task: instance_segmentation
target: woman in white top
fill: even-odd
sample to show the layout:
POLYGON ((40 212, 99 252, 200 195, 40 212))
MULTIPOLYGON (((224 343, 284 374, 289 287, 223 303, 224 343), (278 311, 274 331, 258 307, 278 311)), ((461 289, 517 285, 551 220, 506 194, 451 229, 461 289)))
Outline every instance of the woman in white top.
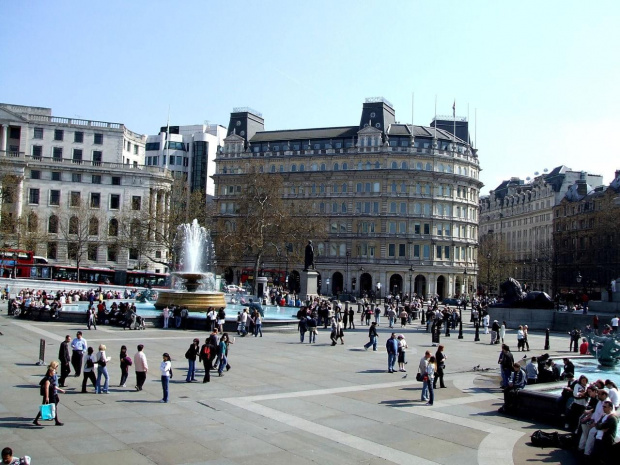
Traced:
POLYGON ((170 356, 167 352, 163 354, 163 359, 160 365, 161 376, 161 380, 163 392, 163 399, 159 402, 167 403, 169 398, 169 380, 173 377, 172 368, 170 356))
POLYGON ((618 388, 612 380, 608 379, 606 380, 605 381, 605 387, 608 389, 609 393, 609 399, 613 404, 615 409, 619 409, 620 407, 620 397, 619 393, 618 388))
POLYGON ((501 326, 500 327, 499 336, 501 339, 501 343, 504 344, 504 340, 506 332, 506 323, 507 322, 503 321, 501 326))
POLYGON ((568 417, 568 427, 570 431, 574 431, 578 425, 579 417, 584 413, 588 398, 587 397, 586 387, 588 383, 588 379, 585 375, 581 375, 578 381, 573 388, 573 395, 574 401, 571 405, 568 417))
POLYGON ((166 329, 168 328, 170 312, 168 307, 166 305, 163 310, 162 312, 163 316, 163 328, 166 329))
POLYGON ((97 372, 96 393, 98 394, 102 392, 107 394, 109 385, 109 377, 107 368, 107 364, 111 359, 111 357, 107 357, 105 352, 106 346, 102 343, 99 347, 99 351, 96 356, 97 372), (104 385, 102 389, 101 383, 101 379, 103 376, 105 379, 104 385))

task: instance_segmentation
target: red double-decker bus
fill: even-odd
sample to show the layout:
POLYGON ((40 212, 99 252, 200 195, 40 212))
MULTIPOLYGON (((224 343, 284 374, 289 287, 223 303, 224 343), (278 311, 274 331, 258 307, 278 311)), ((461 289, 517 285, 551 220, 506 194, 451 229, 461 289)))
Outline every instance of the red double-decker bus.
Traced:
POLYGON ((6 277, 29 278, 31 275, 31 267, 35 264, 33 252, 19 249, 0 249, 0 277, 6 277))

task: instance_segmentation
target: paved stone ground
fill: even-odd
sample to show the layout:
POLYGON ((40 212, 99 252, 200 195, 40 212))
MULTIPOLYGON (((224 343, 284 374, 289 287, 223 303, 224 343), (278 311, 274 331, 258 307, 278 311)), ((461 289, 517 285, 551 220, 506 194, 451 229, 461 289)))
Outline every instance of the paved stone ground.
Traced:
MULTIPOLYGON (((529 434, 544 426, 501 416, 496 411, 502 404, 497 375, 498 346, 489 346, 489 336, 481 335, 481 342, 475 343, 472 330, 467 326, 464 340, 457 340, 458 331, 443 339, 448 357, 446 371, 447 389, 437 389, 435 405, 427 408, 420 400, 421 383, 414 381, 418 362, 425 350, 431 349, 430 336, 416 327, 403 330, 409 344, 407 377, 402 373, 388 374, 384 345, 390 331, 385 323, 380 328, 379 352, 365 351, 362 346, 367 340, 367 327, 347 332, 344 345, 330 347, 328 330, 321 330, 316 344, 300 344, 298 334, 290 329, 265 328, 264 338, 237 338, 229 353, 232 369, 219 379, 215 373, 210 384, 185 383, 186 365, 184 354, 193 337, 206 338, 205 332, 154 329, 130 331, 102 326, 90 332, 82 325, 66 323, 42 323, 12 319, 3 310, 0 320, 0 446, 11 446, 17 454, 30 454, 35 464, 265 464, 371 464, 388 463, 411 464, 478 464, 575 463, 565 451, 529 447, 529 434), (105 344, 114 360, 109 366, 111 381, 110 395, 80 394, 81 379, 68 378, 68 393, 62 396, 58 414, 65 425, 59 428, 48 422, 41 428, 31 425, 40 401, 38 383, 45 369, 36 365, 40 337, 47 340, 46 363, 55 359, 63 336, 82 329, 90 346, 105 344), (134 391, 135 375, 131 372, 126 388, 117 388, 121 373, 116 360, 121 345, 126 344, 132 357, 137 343, 143 343, 151 368, 143 392, 134 391), (162 405, 158 366, 163 352, 172 354, 175 375, 170 388, 172 402, 162 405), (479 365, 489 372, 474 372, 472 368, 479 365)), ((568 347, 566 336, 551 336, 552 354, 563 355, 568 347)), ((531 355, 543 353, 544 335, 530 333, 531 355)), ((516 332, 510 331, 507 340, 516 346, 516 332)))

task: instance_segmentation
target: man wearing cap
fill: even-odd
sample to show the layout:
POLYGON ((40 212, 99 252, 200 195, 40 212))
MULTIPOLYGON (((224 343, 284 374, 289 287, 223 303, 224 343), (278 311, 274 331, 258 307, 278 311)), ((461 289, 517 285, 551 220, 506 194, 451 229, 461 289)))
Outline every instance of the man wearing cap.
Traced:
POLYGON ((83 361, 83 356, 87 350, 87 343, 85 339, 83 339, 81 331, 78 331, 75 339, 71 342, 71 346, 73 350, 71 359, 71 363, 73 366, 75 374, 74 377, 79 377, 81 373, 83 361))
MULTIPOLYGON (((597 401, 595 408, 591 410, 586 410, 580 422, 582 432, 579 443, 578 448, 581 451, 587 456, 591 455, 593 449, 597 431, 594 427, 599 420, 604 416, 603 406, 604 402, 608 400, 608 390, 604 388, 602 389, 598 389, 597 396, 597 401)), ((612 414, 614 409, 612 405, 612 414)))

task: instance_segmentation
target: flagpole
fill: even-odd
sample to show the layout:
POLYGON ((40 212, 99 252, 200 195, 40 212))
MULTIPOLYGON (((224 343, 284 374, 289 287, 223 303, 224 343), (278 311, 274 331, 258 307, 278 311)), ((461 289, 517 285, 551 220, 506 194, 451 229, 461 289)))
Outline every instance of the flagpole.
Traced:
POLYGON ((166 140, 166 157, 164 165, 165 169, 166 168, 168 167, 169 159, 169 154, 170 128, 169 124, 170 116, 170 103, 169 105, 167 121, 166 140))
POLYGON ((455 104, 455 100, 454 98, 453 109, 453 128, 454 146, 454 151, 456 151, 456 127, 455 104))
POLYGON ((474 143, 474 147, 477 147, 477 107, 475 110, 475 132, 474 143))
POLYGON ((470 114, 469 104, 468 102, 467 111, 467 123, 468 121, 467 130, 467 144, 470 145, 471 145, 470 140, 469 126, 470 114))
POLYGON ((437 128, 437 93, 435 96, 435 111, 434 130, 434 138, 436 141, 437 136, 436 132, 437 128))

